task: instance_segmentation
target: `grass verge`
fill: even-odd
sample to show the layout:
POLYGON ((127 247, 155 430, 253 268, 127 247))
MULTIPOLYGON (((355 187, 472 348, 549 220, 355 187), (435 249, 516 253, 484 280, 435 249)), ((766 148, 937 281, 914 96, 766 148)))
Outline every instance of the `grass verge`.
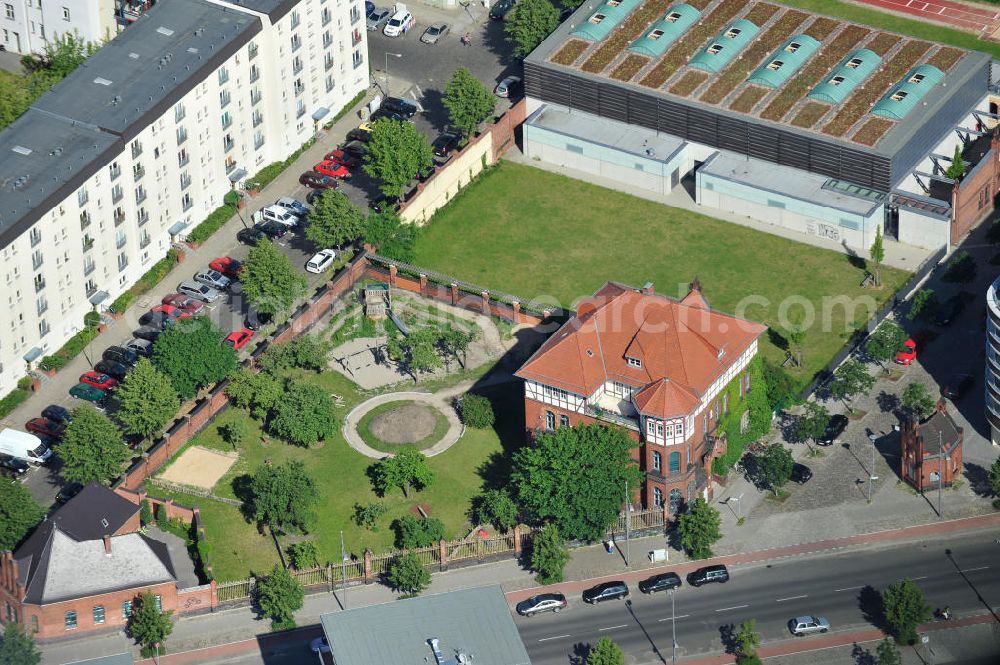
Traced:
POLYGON ((368 446, 381 452, 396 453, 404 446, 422 450, 432 446, 441 440, 448 431, 449 423, 447 417, 434 407, 414 400, 399 400, 381 404, 370 410, 359 420, 357 428, 358 434, 368 446), (415 442, 404 444, 394 444, 385 442, 379 439, 370 429, 371 423, 379 416, 409 405, 425 406, 435 415, 435 426, 432 433, 415 442))

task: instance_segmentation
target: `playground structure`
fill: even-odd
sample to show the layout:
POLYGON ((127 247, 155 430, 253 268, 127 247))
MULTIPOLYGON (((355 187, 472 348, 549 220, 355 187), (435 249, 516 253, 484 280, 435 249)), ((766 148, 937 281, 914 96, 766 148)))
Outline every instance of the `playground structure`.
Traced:
POLYGON ((363 294, 363 302, 365 314, 369 319, 376 320, 382 320, 386 318, 387 312, 391 312, 391 292, 387 284, 375 284, 364 287, 363 294))

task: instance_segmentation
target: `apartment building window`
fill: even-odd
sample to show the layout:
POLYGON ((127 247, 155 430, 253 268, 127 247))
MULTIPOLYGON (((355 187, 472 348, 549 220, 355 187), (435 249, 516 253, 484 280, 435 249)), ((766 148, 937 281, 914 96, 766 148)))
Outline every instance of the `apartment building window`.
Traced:
POLYGON ((148 211, 143 207, 139 207, 137 214, 137 222, 140 227, 147 223, 149 220, 149 216, 148 211))
POLYGON ((156 594, 154 597, 154 605, 157 611, 158 612, 162 612, 162 600, 160 595, 156 594))
POLYGON ((94 294, 97 290, 97 286, 95 282, 91 279, 86 282, 85 287, 85 293, 88 298, 94 294))
POLYGON ((118 230, 116 233, 116 249, 121 249, 125 245, 127 240, 125 230, 118 230))
POLYGON ((116 179, 120 176, 121 172, 120 166, 117 162, 113 162, 109 168, 109 174, 112 181, 116 179))
POLYGON ((135 199, 137 204, 141 203, 145 200, 147 195, 145 190, 142 185, 138 185, 135 190, 135 199))
POLYGON ((141 236, 139 245, 141 250, 145 248, 151 243, 151 237, 148 232, 148 231, 144 230, 141 236))
POLYGON ((293 64, 292 71, 293 75, 300 73, 303 67, 303 64, 300 56, 296 56, 293 60, 293 64))
POLYGON ((570 422, 568 416, 564 415, 560 415, 559 418, 559 426, 562 427, 568 427, 570 426, 570 422))
POLYGON ((33 615, 31 618, 31 632, 35 633, 39 632, 39 622, 37 616, 33 615))
POLYGON ((294 94, 297 96, 304 92, 304 84, 301 79, 296 79, 293 84, 294 94))
POLYGON ((293 52, 298 50, 301 46, 301 39, 297 34, 292 35, 290 40, 291 42, 291 49, 293 52))
POLYGON ((332 35, 329 30, 323 32, 322 43, 324 48, 330 47, 332 43, 333 39, 332 40, 332 35))
POLYGON ((46 287, 46 282, 43 275, 39 274, 35 276, 33 281, 36 293, 41 291, 46 287))
POLYGON ((229 127, 232 123, 232 118, 229 112, 227 111, 222 114, 221 118, 222 128, 225 129, 229 127))
POLYGON ((114 184, 112 191, 112 203, 116 203, 123 198, 123 187, 119 184, 114 184))
POLYGON ((334 80, 332 74, 327 74, 325 82, 325 86, 326 92, 331 92, 334 87, 334 80))
POLYGON ((69 8, 64 6, 63 8, 62 6, 62 16, 64 21, 70 21, 71 17, 69 8))
POLYGON ((178 163, 179 167, 184 167, 189 163, 190 159, 188 152, 187 154, 186 148, 181 148, 178 152, 178 163))
POLYGON ((14 8, 13 4, 5 3, 6 18, 10 20, 14 20, 15 18, 14 12, 14 8))
POLYGON ((187 130, 183 127, 178 127, 176 131, 176 137, 178 146, 182 144, 187 140, 187 130))
POLYGON ((334 59, 332 54, 326 53, 324 57, 324 69, 329 70, 333 67, 334 63, 334 59))
POLYGON ((324 8, 321 13, 321 25, 325 26, 329 24, 332 18, 332 15, 329 8, 324 8))
POLYGON ((118 255, 117 260, 118 268, 119 272, 120 272, 126 269, 128 265, 128 258, 127 253, 123 252, 118 255))
POLYGON ((258 150, 264 145, 265 139, 263 132, 259 131, 255 132, 254 142, 255 150, 258 150))
POLYGON ((300 22, 300 16, 298 11, 293 11, 291 15, 291 21, 290 28, 293 30, 299 26, 300 22))
POLYGON ((78 202, 81 207, 87 204, 89 200, 89 196, 85 186, 78 191, 78 202))
POLYGON ((103 605, 93 606, 93 620, 95 624, 103 624, 105 621, 105 609, 103 605))
POLYGON ((67 611, 64 616, 64 625, 66 630, 75 629, 77 626, 77 617, 75 611, 67 611))
POLYGON ((37 312, 39 316, 46 312, 48 308, 47 300, 43 295, 38 298, 36 302, 37 312))
POLYGON ((359 29, 355 28, 352 33, 351 47, 356 46, 362 41, 362 37, 359 29))
POLYGON ((251 105, 255 105, 261 101, 262 95, 259 89, 253 88, 251 91, 251 105))
POLYGON ((351 24, 357 23, 360 18, 360 11, 357 5, 353 5, 350 10, 350 20, 351 24))
POLYGON ((193 205, 193 200, 189 193, 185 193, 182 198, 182 207, 183 211, 188 211, 193 205))
POLYGON ((248 47, 248 59, 253 60, 258 55, 259 49, 256 44, 251 42, 248 47))
POLYGON ((83 251, 87 251, 93 248, 94 244, 94 240, 88 235, 90 234, 85 234, 82 240, 82 245, 83 251))
POLYGON ((259 109, 254 109, 252 116, 252 126, 255 128, 259 126, 263 122, 262 115, 259 109))
POLYGON ((545 411, 545 428, 550 431, 555 429, 555 414, 550 411, 545 411))
POLYGON ((302 117, 305 113, 305 104, 301 99, 296 102, 296 118, 302 117))
POLYGON ((81 230, 85 229, 90 225, 91 221, 90 214, 86 211, 82 211, 80 214, 81 230))
POLYGON ((31 247, 35 247, 40 243, 42 238, 40 230, 37 228, 32 228, 29 233, 31 247))
POLYGON ((230 155, 226 157, 224 167, 225 165, 225 171, 227 174, 231 172, 235 169, 236 165, 236 159, 230 155))
POLYGON ((225 134, 223 142, 224 151, 229 152, 233 148, 235 143, 233 139, 230 134, 225 134))
POLYGON ((220 85, 226 84, 229 80, 229 76, 228 71, 226 67, 221 67, 218 71, 218 80, 220 85))
POLYGON ((43 256, 41 250, 35 250, 32 255, 32 259, 33 269, 36 270, 42 266, 44 262, 43 256))
POLYGON ((651 462, 652 470, 656 472, 660 472, 662 468, 662 456, 659 452, 653 451, 652 453, 651 462))
POLYGON ((131 153, 133 159, 137 159, 142 153, 142 143, 137 139, 131 143, 131 153))
POLYGON ((186 189, 191 183, 191 178, 189 174, 185 171, 180 174, 180 185, 182 190, 186 189))
POLYGON ((669 456, 669 474, 676 474, 680 473, 680 452, 672 452, 669 456))
POLYGON ((133 164, 133 174, 136 181, 140 180, 144 175, 145 171, 143 166, 140 164, 133 164))
POLYGON ((249 81, 251 84, 255 82, 259 79, 260 74, 259 69, 256 65, 251 65, 250 70, 249 77, 249 81))
POLYGON ((363 64, 363 57, 360 51, 355 50, 352 55, 353 66, 355 69, 359 67, 363 64))
POLYGON ((182 103, 178 103, 174 108, 175 114, 175 122, 181 122, 186 116, 186 111, 185 107, 182 103))
POLYGON ((228 90, 224 90, 219 92, 220 100, 220 105, 223 109, 229 104, 231 100, 231 96, 228 90))
POLYGON ((84 256, 84 276, 88 275, 92 273, 96 266, 91 255, 84 256))

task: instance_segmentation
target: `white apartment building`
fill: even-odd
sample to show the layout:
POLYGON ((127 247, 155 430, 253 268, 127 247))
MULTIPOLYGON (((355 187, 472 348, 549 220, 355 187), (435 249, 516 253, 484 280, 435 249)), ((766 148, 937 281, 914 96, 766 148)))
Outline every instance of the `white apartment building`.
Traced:
POLYGON ((21 53, 42 52, 48 42, 63 33, 75 33, 88 41, 97 42, 110 38, 119 32, 119 23, 116 19, 116 8, 114 0, 2 0, 3 12, 0 16, 0 43, 9 51, 21 53))
POLYGON ((204 0, 172 0, 157 5, 38 101, 24 116, 0 133, 0 365, 0 394, 7 393, 38 359, 53 352, 82 327, 85 313, 108 305, 169 250, 172 240, 197 224, 222 203, 224 195, 264 165, 285 159, 313 134, 320 119, 340 109, 368 85, 363 0, 246 0, 238 4, 204 0))

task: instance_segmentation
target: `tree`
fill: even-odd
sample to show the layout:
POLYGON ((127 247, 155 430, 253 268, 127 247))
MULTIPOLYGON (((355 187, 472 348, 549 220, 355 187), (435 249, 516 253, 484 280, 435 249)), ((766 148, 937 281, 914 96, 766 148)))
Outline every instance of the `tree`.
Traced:
POLYGON ((288 385, 285 393, 272 410, 272 415, 267 427, 270 433, 294 444, 306 447, 330 436, 336 431, 338 425, 333 400, 327 391, 312 383, 292 383, 288 385))
POLYGON ((388 576, 389 581, 395 589, 403 593, 406 598, 418 595, 430 585, 431 574, 423 565, 418 556, 412 552, 407 552, 394 560, 390 566, 388 576))
POLYGON ((153 593, 145 592, 140 594, 134 604, 128 626, 129 635, 141 646, 144 656, 152 655, 156 644, 160 645, 159 652, 163 653, 165 640, 172 632, 173 624, 171 619, 173 611, 162 612, 153 593))
POLYGON ((274 406, 285 394, 283 382, 267 372, 256 373, 246 369, 240 369, 233 374, 225 389, 233 404, 239 408, 248 409, 253 417, 261 421, 265 420, 270 411, 274 406))
POLYGON ((353 519, 356 524, 374 532, 378 531, 377 522, 387 513, 388 509, 382 502, 371 502, 366 504, 356 503, 354 506, 354 512, 353 519))
POLYGON ((536 522, 554 522, 565 538, 593 541, 601 539, 610 525, 618 519, 627 488, 629 492, 639 486, 642 474, 631 458, 631 451, 637 445, 622 428, 597 425, 583 425, 575 427, 563 427, 538 435, 534 446, 528 446, 514 452, 511 482, 517 503, 523 508, 525 516, 536 522))
POLYGON ((438 518, 430 518, 418 519, 414 516, 408 514, 394 520, 392 526, 396 533, 396 547, 400 549, 410 549, 435 545, 445 538, 444 524, 438 518))
POLYGON ((115 416, 123 426, 126 433, 140 436, 147 440, 160 432, 164 426, 176 416, 180 403, 179 397, 169 377, 161 372, 146 358, 141 358, 134 368, 129 372, 115 394, 120 406, 115 416))
POLYGON ((64 464, 61 474, 67 481, 79 483, 85 485, 94 481, 107 485, 121 474, 124 464, 131 458, 131 453, 125 444, 120 430, 108 417, 89 406, 75 408, 72 413, 73 421, 67 426, 61 442, 57 448, 57 454, 64 464))
POLYGON ((455 327, 448 327, 439 335, 439 343, 446 351, 455 357, 463 368, 465 367, 467 351, 472 342, 478 337, 478 329, 466 330, 455 327))
POLYGON ((680 515, 678 522, 678 532, 681 544, 692 559, 704 559, 712 556, 711 546, 722 537, 720 528, 721 520, 718 511, 707 503, 700 495, 692 502, 688 511, 680 515))
POLYGON ((313 508, 317 500, 317 491, 314 481, 307 473, 304 464, 300 461, 293 461, 278 466, 267 464, 259 466, 250 479, 250 507, 255 518, 260 524, 269 526, 273 530, 283 530, 290 529, 306 532, 315 517, 313 508))
POLYGON ((449 119, 451 126, 466 136, 473 134, 481 123, 493 113, 495 108, 495 96, 465 67, 459 67, 454 73, 444 91, 443 102, 449 113, 449 119))
POLYGON ((327 367, 329 354, 332 347, 331 343, 324 340, 316 335, 304 334, 288 342, 270 345, 263 354, 257 359, 256 366, 265 372, 273 374, 289 368, 301 368, 320 371, 327 367))
POLYGON ((533 536, 531 543, 531 569, 536 572, 536 581, 545 585, 563 582, 563 570, 571 557, 564 538, 555 524, 547 524, 533 536))
POLYGON ((757 650, 760 646, 761 638, 759 634, 756 630, 756 619, 751 619, 742 622, 739 630, 734 638, 736 654, 739 656, 752 657, 757 655, 757 650))
POLYGON ((292 576, 288 570, 276 563, 270 574, 258 580, 256 587, 257 603, 263 615, 272 618, 272 629, 279 630, 286 630, 295 626, 294 613, 303 606, 304 592, 301 584, 292 576))
POLYGON ((624 665, 624 655, 620 647, 608 637, 600 637, 594 647, 588 653, 586 661, 586 665, 624 665))
POLYGON ((898 325, 891 321, 885 321, 871 334, 865 345, 865 352, 885 369, 885 363, 891 361, 908 337, 906 332, 898 325))
POLYGON ((890 628, 890 634, 901 644, 913 644, 917 641, 916 626, 930 618, 930 609, 925 600, 922 590, 907 577, 889 586, 883 593, 883 602, 885 619, 890 628))
POLYGON ((360 208, 351 202, 343 192, 332 189, 323 191, 307 215, 306 238, 318 247, 338 247, 352 242, 361 237, 364 227, 364 215, 360 208))
POLYGON ((417 174, 426 170, 433 165, 433 154, 432 149, 426 137, 418 131, 413 123, 384 118, 380 118, 374 124, 364 157, 363 169, 366 174, 379 181, 382 193, 389 197, 398 197, 417 174))
POLYGON ((472 510, 474 522, 478 524, 490 523, 498 530, 506 533, 517 524, 517 506, 505 489, 490 489, 475 499, 472 510))
POLYGON ((411 330, 408 336, 404 337, 394 336, 389 339, 387 345, 388 356, 398 363, 403 370, 410 374, 416 384, 421 373, 427 373, 443 365, 437 353, 438 331, 432 327, 426 326, 411 330))
POLYGON ((414 448, 404 447, 392 457, 386 457, 373 464, 371 475, 374 488, 383 497, 391 488, 398 487, 403 491, 404 496, 408 497, 410 488, 414 487, 419 491, 431 485, 434 479, 434 472, 428 467, 426 457, 414 448))
POLYGON ((919 419, 921 419, 931 414, 935 408, 935 401, 923 384, 914 382, 908 385, 904 390, 902 397, 902 403, 904 407, 919 419))
POLYGON ((234 350, 222 342, 227 334, 207 317, 199 316, 189 320, 181 321, 164 331, 154 344, 152 362, 157 369, 168 377, 175 390, 185 399, 192 399, 202 387, 221 381, 233 372, 237 365, 237 356, 234 350))
POLYGON ((762 479, 768 484, 776 496, 791 477, 794 462, 791 452, 779 442, 773 442, 765 447, 763 455, 759 458, 758 465, 762 479))
POLYGON ((890 638, 886 638, 878 644, 876 651, 876 659, 877 665, 902 665, 901 654, 896 646, 890 638))
MULTIPOLYGON (((989 470, 989 476, 990 486, 994 496, 1000 497, 1000 456, 991 466, 989 470)), ((2 501, 0 501, 0 505, 4 505, 2 501)))
POLYGON ((965 250, 961 250, 955 254, 949 262, 942 277, 942 281, 950 283, 967 283, 972 282, 975 278, 977 271, 975 259, 965 250))
POLYGON ((911 297, 909 309, 907 313, 907 319, 912 321, 918 319, 927 321, 933 319, 940 306, 935 293, 933 289, 928 288, 924 288, 919 290, 911 297))
POLYGON ((7 665, 36 665, 41 662, 42 654, 35 644, 33 636, 25 632, 23 628, 17 623, 8 623, 5 628, 3 637, 0 641, 0 663, 7 665))
POLYGON ((867 393, 874 387, 875 377, 871 375, 862 363, 853 358, 841 364, 834 373, 832 382, 829 387, 830 395, 836 399, 842 400, 846 406, 850 407, 850 402, 855 396, 867 393))
POLYGON ((505 30, 508 37, 515 45, 514 52, 516 56, 523 58, 536 48, 545 38, 555 30, 559 21, 559 10, 548 0, 521 0, 508 14, 505 19, 505 30))
POLYGON ((946 177, 956 180, 961 180, 965 174, 965 164, 962 153, 962 144, 956 144, 952 160, 945 172, 946 177))
POLYGON ((319 563, 318 553, 316 545, 313 541, 309 540, 292 544, 286 549, 292 566, 298 570, 305 570, 318 567, 319 563))
POLYGON ((32 496, 25 486, 20 483, 0 482, 0 551, 9 550, 15 550, 21 542, 45 516, 45 511, 32 496))
POLYGON ((376 247, 380 255, 402 262, 412 262, 415 256, 413 247, 417 236, 417 226, 402 221, 394 210, 387 210, 381 213, 369 214, 366 219, 363 237, 365 243, 376 247))
POLYGON ((804 347, 807 334, 807 330, 804 324, 803 315, 799 314, 789 321, 788 325, 784 326, 791 355, 797 367, 801 366, 803 362, 804 347))
POLYGON ((489 429, 495 424, 495 415, 490 400, 484 396, 472 393, 468 393, 461 398, 460 406, 462 421, 468 426, 477 429, 489 429))
POLYGON ((238 450, 240 445, 248 433, 249 429, 246 420, 239 418, 226 423, 219 427, 219 432, 222 437, 234 450, 238 450))
POLYGON ((808 442, 809 440, 816 441, 823 436, 829 423, 830 417, 827 409, 822 405, 815 402, 805 402, 805 412, 796 419, 795 424, 795 431, 796 437, 800 440, 808 442))
POLYGON ((876 286, 881 286, 881 269, 885 256, 885 251, 882 232, 881 225, 876 225, 876 233, 875 238, 870 248, 870 254, 873 264, 873 272, 874 282, 876 286))
POLYGON ((272 314, 288 311, 296 300, 304 294, 307 284, 306 280, 292 264, 287 256, 271 241, 264 239, 251 248, 240 275, 244 295, 257 311, 272 314))

